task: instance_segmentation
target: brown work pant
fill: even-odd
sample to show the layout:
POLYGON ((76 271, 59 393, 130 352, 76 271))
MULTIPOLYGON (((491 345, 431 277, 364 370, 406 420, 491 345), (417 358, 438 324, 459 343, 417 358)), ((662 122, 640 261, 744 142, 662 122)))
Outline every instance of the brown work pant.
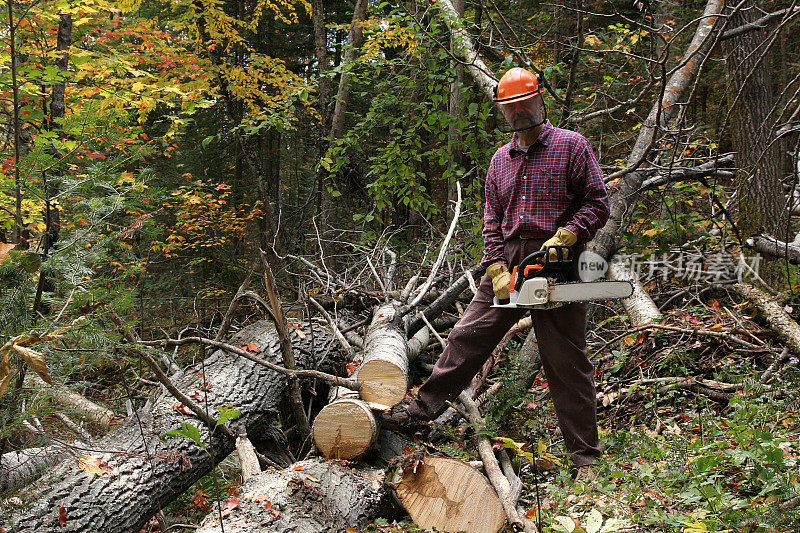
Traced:
MULTIPOLYGON (((593 367, 588 358, 586 344, 587 304, 574 303, 547 310, 532 310, 533 325, 544 370, 565 444, 576 466, 591 464, 601 454, 596 421, 596 398, 593 367)), ((487 274, 482 278, 478 291, 465 312, 448 337, 448 345, 438 360, 430 377, 419 389, 416 400, 408 407, 412 415, 433 419, 440 415, 447 407, 446 402, 454 399, 465 388, 480 369, 498 343, 513 325, 527 314, 527 310, 491 308, 494 295, 491 280, 487 274)), ((505 254, 510 268, 541 247, 543 239, 511 239, 505 243, 505 254)), ((577 261, 571 278, 577 279, 577 261)))

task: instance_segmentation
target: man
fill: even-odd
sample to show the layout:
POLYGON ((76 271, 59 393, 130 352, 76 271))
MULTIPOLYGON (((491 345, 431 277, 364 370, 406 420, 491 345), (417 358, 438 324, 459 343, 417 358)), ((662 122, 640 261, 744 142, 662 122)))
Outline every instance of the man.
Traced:
MULTIPOLYGON (((438 360, 430 377, 420 388, 416 398, 401 414, 400 418, 434 419, 446 409, 446 401, 452 400, 466 387, 510 327, 526 314, 526 310, 492 308, 493 295, 502 300, 509 298, 510 266, 517 265, 529 254, 552 245, 572 246, 573 257, 577 258, 583 246, 609 218, 609 204, 600 168, 587 140, 578 133, 554 127, 547 119, 538 76, 522 68, 512 68, 501 78, 494 97, 514 134, 510 142, 498 149, 491 161, 485 183, 484 252, 482 263, 487 269, 478 291, 461 319, 449 335, 447 348, 438 360)), ((577 470, 576 480, 587 482, 597 477, 591 466, 601 453, 598 439, 593 368, 588 358, 585 338, 587 307, 585 303, 572 303, 553 309, 532 311, 533 324, 544 369, 565 443, 577 470)), ((577 280, 577 261, 573 262, 572 280, 577 280)))

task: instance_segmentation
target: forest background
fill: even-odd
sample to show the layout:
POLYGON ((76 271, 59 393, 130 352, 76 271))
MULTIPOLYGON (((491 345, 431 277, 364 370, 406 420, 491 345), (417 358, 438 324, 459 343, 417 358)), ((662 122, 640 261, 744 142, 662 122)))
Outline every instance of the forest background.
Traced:
MULTIPOLYGON (((25 430, 30 417, 46 418, 50 408, 25 379, 35 372, 121 413, 150 391, 141 360, 121 348, 120 323, 142 340, 196 333, 212 338, 239 286, 266 250, 286 303, 335 292, 319 273, 332 272, 367 299, 395 290, 432 261, 453 216, 460 184, 460 215, 446 261, 451 278, 481 259, 482 185, 492 153, 509 138, 485 87, 511 66, 525 66, 544 74, 549 120, 588 137, 605 172, 609 192, 633 188, 600 255, 637 254, 643 261, 717 255, 731 264, 760 252, 764 256, 754 283, 776 296, 791 321, 797 318, 797 193, 800 170, 800 68, 797 2, 611 1, 576 0, 563 3, 496 2, 377 2, 228 0, 150 1, 63 0, 23 2, 8 0, 2 31, 2 147, 0 175, 0 343, 33 330, 52 335, 32 352, 5 350, 0 361, 0 453, 18 450, 47 437, 25 430), (687 58, 686 50, 713 3, 722 15, 702 47, 687 58), (688 85, 679 92, 669 83, 673 75, 695 61, 688 85), (467 39, 454 31, 450 13, 458 14, 467 39), (671 91, 678 93, 677 102, 663 107, 671 91)), ((670 517, 675 528, 767 527, 763 513, 779 500, 797 507, 797 482, 783 461, 797 454, 797 398, 747 388, 745 375, 759 375, 778 358, 774 351, 703 366, 704 346, 696 345, 676 355, 660 354, 663 375, 712 377, 740 384, 739 408, 693 406, 698 417, 736 413, 740 433, 752 426, 759 431, 734 437, 758 444, 764 456, 718 459, 739 464, 747 490, 697 480, 696 502, 670 517)), ((665 312, 694 294, 678 312, 694 327, 728 325, 720 306, 734 306, 680 267, 669 276, 646 278, 646 287, 665 312)), ((621 370, 645 339, 634 332, 603 347, 605 379, 621 370)), ((609 444, 640 425, 652 427, 658 401, 607 425, 609 444)), ((791 348, 778 389, 792 390, 798 353, 791 348)), ((236 328, 262 314, 255 305, 241 307, 236 328)), ((564 528, 565 507, 550 508, 551 527, 564 528)), ((181 365, 205 352, 189 347, 175 353, 181 365)), ((180 516, 208 508, 186 496, 180 516)), ((626 321, 617 307, 597 321, 626 321)), ((678 471, 663 467, 645 475, 676 476, 678 471)), ((207 480, 187 494, 211 494, 207 480)), ((655 496, 639 506, 656 514, 655 496)), ((61 431, 55 418, 44 433, 61 431)), ((703 463, 701 474, 720 465, 703 463)), ((303 317, 295 305, 287 316, 303 317)))

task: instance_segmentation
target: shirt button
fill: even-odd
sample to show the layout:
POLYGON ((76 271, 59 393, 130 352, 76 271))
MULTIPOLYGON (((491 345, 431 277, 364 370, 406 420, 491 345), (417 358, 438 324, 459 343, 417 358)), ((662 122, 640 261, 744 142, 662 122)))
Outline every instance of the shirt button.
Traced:
POLYGON ((527 179, 527 176, 525 175, 524 174, 523 179, 527 179))
POLYGON ((524 194, 522 197, 523 200, 527 198, 526 197, 524 194))
POLYGON ((521 216, 518 218, 523 219, 523 215, 519 215, 521 216))

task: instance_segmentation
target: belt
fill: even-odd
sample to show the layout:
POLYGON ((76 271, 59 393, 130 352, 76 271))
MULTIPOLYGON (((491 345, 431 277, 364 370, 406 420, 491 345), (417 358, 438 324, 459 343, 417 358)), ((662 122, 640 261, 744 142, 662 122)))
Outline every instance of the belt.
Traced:
POLYGON ((519 232, 518 237, 521 239, 545 239, 549 238, 554 234, 537 230, 524 230, 519 232))

